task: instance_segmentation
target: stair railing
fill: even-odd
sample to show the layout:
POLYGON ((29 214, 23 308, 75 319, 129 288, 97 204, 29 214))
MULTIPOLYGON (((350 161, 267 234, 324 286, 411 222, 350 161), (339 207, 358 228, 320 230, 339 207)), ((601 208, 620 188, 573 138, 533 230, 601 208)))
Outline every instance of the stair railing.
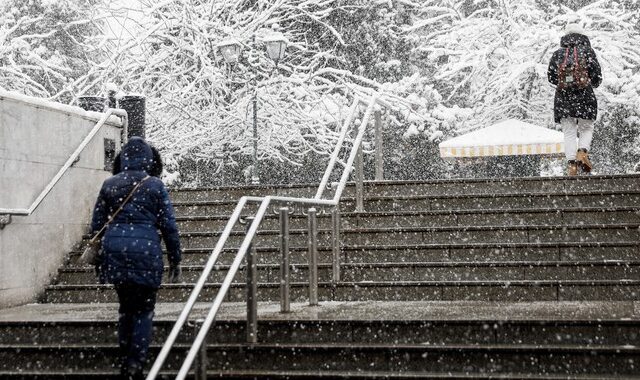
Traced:
POLYGON ((57 173, 45 187, 28 208, 24 209, 18 209, 0 208, 0 214, 9 215, 14 215, 27 216, 32 214, 42 202, 68 170, 71 167, 77 162, 80 154, 98 132, 105 124, 112 115, 121 117, 122 121, 122 137, 123 145, 126 141, 128 133, 128 120, 127 111, 120 109, 113 109, 111 108, 104 112, 100 119, 83 140, 67 160, 57 173))
POLYGON ((247 232, 235 257, 205 318, 201 323, 198 333, 175 379, 185 380, 197 356, 201 367, 196 370, 197 379, 206 373, 206 337, 221 305, 245 257, 247 258, 247 343, 257 343, 257 267, 252 242, 265 215, 272 204, 281 204, 286 206, 280 209, 281 221, 281 250, 283 254, 283 264, 281 268, 281 311, 286 312, 289 307, 289 288, 288 268, 288 206, 293 205, 308 207, 309 225, 308 240, 309 244, 310 280, 309 287, 310 305, 318 305, 317 238, 316 207, 332 208, 332 240, 334 281, 339 281, 340 260, 339 219, 339 203, 355 161, 360 150, 366 129, 376 104, 389 107, 388 103, 380 99, 376 93, 368 103, 357 97, 350 108, 348 117, 342 127, 340 136, 317 192, 315 198, 302 198, 278 196, 267 196, 263 197, 245 196, 241 197, 209 258, 201 275, 147 376, 146 380, 153 380, 157 377, 179 334, 194 306, 235 224, 240 220, 243 209, 249 203, 259 203, 259 207, 254 217, 249 219, 247 232), (332 199, 321 199, 333 169, 338 161, 338 156, 361 103, 366 103, 367 107, 334 195, 332 199))

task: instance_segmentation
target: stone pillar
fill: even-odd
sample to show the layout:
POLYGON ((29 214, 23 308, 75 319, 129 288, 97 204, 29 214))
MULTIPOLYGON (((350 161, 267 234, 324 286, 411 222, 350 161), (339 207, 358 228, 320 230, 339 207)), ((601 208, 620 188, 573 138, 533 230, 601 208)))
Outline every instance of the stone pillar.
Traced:
POLYGON ((131 95, 120 98, 119 103, 119 108, 124 109, 128 115, 128 137, 136 136, 145 138, 145 125, 146 99, 142 96, 138 96, 131 95))

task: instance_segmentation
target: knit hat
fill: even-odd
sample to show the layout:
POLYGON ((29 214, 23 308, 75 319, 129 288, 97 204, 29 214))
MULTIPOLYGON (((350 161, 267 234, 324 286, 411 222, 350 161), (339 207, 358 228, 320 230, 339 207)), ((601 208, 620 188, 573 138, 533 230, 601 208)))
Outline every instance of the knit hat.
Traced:
POLYGON ((577 23, 570 23, 568 24, 567 24, 564 31, 565 35, 572 34, 579 34, 584 35, 586 34, 584 29, 581 24, 577 23))

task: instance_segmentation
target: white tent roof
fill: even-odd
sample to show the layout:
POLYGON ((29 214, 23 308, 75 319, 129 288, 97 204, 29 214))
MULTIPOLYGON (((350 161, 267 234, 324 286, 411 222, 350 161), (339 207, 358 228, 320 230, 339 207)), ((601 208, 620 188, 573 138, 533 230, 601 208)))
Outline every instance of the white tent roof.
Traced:
POLYGON ((506 155, 556 155, 564 152, 564 136, 562 132, 552 130, 513 119, 509 119, 488 127, 471 132, 443 142, 439 144, 441 158, 499 156, 506 155))

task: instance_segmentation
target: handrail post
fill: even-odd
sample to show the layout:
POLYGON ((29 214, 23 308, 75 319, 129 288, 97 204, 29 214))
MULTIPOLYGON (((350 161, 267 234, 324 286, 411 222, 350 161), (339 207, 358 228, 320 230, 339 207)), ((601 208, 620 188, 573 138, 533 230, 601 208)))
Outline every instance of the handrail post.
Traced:
POLYGON ((317 241, 318 237, 316 208, 310 208, 308 211, 308 225, 309 229, 308 234, 309 276, 309 304, 312 306, 318 305, 318 260, 317 241))
POLYGON ((289 229, 289 207, 282 207, 280 210, 280 243, 282 262, 281 260, 280 275, 280 297, 281 313, 285 313, 290 312, 290 270, 289 229))
MULTIPOLYGON (((247 277, 247 281, 246 285, 247 289, 247 335, 246 339, 247 343, 257 343, 257 265, 255 244, 252 242, 249 247, 246 258, 247 277)), ((255 217, 247 217, 247 233, 255 217)))
MULTIPOLYGON (((194 366, 195 368, 195 380, 206 380, 207 378, 207 343, 206 336, 205 339, 202 343, 199 349, 198 354, 196 357, 194 366)), ((197 333, 203 324, 204 320, 197 320, 195 326, 197 333)))
POLYGON ((332 221, 332 281, 334 284, 340 281, 340 263, 341 259, 340 240, 340 217, 339 204, 333 208, 331 215, 332 221))
POLYGON ((358 147, 357 151, 355 167, 356 173, 355 172, 356 192, 356 212, 364 212, 364 203, 363 198, 364 188, 363 181, 364 177, 363 168, 363 154, 362 143, 358 147))
POLYGON ((374 112, 375 124, 375 180, 380 181, 384 180, 384 171, 383 148, 383 142, 382 119, 382 113, 379 109, 374 112))

